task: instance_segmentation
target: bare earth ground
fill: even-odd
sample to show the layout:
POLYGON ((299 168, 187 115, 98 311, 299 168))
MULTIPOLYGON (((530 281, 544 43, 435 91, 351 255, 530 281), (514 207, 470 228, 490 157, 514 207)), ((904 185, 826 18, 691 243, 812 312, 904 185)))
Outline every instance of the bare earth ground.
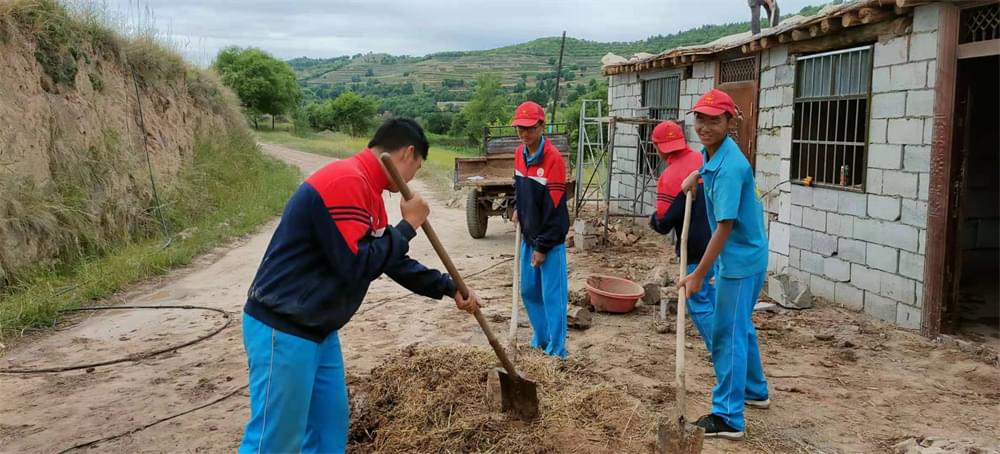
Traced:
MULTIPOLYGON (((930 341, 841 308, 823 305, 803 312, 755 313, 773 404, 770 410, 748 410, 748 439, 743 443, 707 440, 705 452, 888 452, 897 441, 924 436, 966 441, 971 445, 1000 450, 1000 369, 978 357, 930 341)), ((109 302, 142 305, 194 305, 223 309, 234 319, 220 334, 185 348, 143 360, 63 373, 0 375, 0 452, 59 452, 82 443, 136 430, 157 420, 204 405, 235 391, 234 397, 92 447, 97 452, 234 452, 247 417, 246 372, 239 321, 246 290, 276 223, 272 222, 247 239, 203 257, 196 264, 118 295, 109 302)), ((10 349, 0 360, 0 368, 54 367, 100 361, 184 343, 224 324, 224 317, 216 312, 170 309, 86 313, 65 323, 54 332, 10 349)), ((430 345, 487 344, 471 317, 456 310, 450 301, 437 302, 412 295, 386 278, 374 282, 363 307, 341 334, 349 374, 363 375, 393 351, 416 342, 430 345)), ((654 328, 654 307, 640 307, 629 315, 596 314, 592 329, 569 332, 569 354, 581 357, 627 392, 669 410, 670 400, 665 398, 673 379, 673 334, 658 334, 654 328)), ((433 207, 431 218, 459 268, 489 305, 483 309, 498 333, 504 334, 509 316, 513 228, 495 220, 486 239, 474 240, 466 234, 464 210, 446 207, 417 181, 414 189, 425 193, 433 207)), ((642 278, 647 270, 673 256, 656 238, 646 237, 635 243, 582 254, 570 248, 570 288, 579 289, 586 275, 597 272, 642 278)), ((692 334, 688 351, 689 419, 708 411, 713 373, 700 339, 692 334)), ((264 150, 311 173, 330 159, 266 144, 264 150)), ((411 242, 411 255, 432 266, 440 266, 424 237, 411 242)), ((391 216, 398 219, 398 198, 387 201, 391 216)), ((518 332, 522 343, 531 335, 526 323, 518 332)))

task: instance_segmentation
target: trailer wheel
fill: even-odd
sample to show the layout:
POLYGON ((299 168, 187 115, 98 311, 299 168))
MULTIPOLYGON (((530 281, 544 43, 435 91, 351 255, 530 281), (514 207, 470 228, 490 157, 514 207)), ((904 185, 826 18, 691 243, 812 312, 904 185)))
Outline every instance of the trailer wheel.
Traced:
POLYGON ((479 239, 484 237, 486 233, 488 222, 488 212, 478 202, 480 192, 477 190, 472 190, 467 194, 466 213, 468 230, 472 238, 479 239))

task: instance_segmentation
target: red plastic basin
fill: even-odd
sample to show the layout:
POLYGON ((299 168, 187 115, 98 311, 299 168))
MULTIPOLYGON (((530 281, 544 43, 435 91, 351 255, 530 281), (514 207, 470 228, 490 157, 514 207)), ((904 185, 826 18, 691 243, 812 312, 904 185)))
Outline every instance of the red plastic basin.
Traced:
POLYGON ((604 275, 594 275, 587 278, 585 285, 586 290, 590 297, 591 304, 598 310, 615 313, 627 313, 633 311, 638 300, 644 296, 644 288, 629 280, 617 277, 604 275))

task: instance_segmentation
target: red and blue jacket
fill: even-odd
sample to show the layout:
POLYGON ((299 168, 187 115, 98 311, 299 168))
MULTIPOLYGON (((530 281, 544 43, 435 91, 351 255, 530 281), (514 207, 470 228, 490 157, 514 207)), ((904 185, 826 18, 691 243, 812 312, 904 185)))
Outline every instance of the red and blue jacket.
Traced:
POLYGON ((569 217, 566 199, 566 170, 564 161, 558 149, 543 137, 539 146, 540 150, 535 150, 529 155, 524 144, 515 153, 515 170, 514 181, 517 216, 525 242, 536 251, 546 253, 553 248, 564 243, 569 227, 569 217))
MULTIPOLYGON (((679 239, 683 226, 684 213, 686 204, 686 194, 681 191, 681 185, 684 179, 703 165, 703 156, 688 147, 671 153, 667 155, 667 167, 658 179, 656 210, 650 217, 650 227, 661 234, 667 234, 674 230, 675 239, 679 239)), ((688 264, 699 264, 712 235, 708 224, 703 185, 698 184, 697 193, 692 205, 688 239, 688 264)), ((675 241, 675 252, 680 256, 680 241, 675 241)))
POLYGON ((330 163, 309 177, 290 198, 249 290, 244 312, 272 328, 317 342, 344 326, 359 308, 371 282, 384 273, 411 291, 435 299, 454 295, 456 288, 450 276, 427 268, 407 255, 410 241, 416 234, 413 228, 404 220, 390 227, 381 193, 388 187, 388 179, 374 153, 367 149, 350 158, 330 163))

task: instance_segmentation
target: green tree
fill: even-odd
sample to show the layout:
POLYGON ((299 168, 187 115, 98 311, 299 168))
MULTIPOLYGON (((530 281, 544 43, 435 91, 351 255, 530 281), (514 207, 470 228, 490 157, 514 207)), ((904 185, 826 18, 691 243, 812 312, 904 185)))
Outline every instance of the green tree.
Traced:
POLYGON ((345 92, 330 102, 330 113, 335 119, 332 123, 340 130, 356 137, 363 135, 369 131, 374 123, 377 106, 376 102, 369 98, 360 96, 353 92, 345 92))
POLYGON ((499 77, 493 74, 486 73, 476 77, 475 90, 470 101, 462 110, 462 114, 467 121, 464 131, 470 142, 478 143, 484 127, 505 121, 508 104, 507 97, 502 93, 499 77))
POLYGON ((427 130, 436 134, 446 134, 451 127, 454 115, 456 114, 449 112, 435 112, 425 116, 425 121, 427 130))
POLYGON ((296 80, 295 74, 290 66, 257 48, 228 47, 219 52, 213 66, 220 75, 224 83, 235 91, 246 113, 253 118, 254 127, 258 128, 257 119, 261 114, 271 115, 273 128, 274 116, 288 112, 296 108, 302 99, 302 92, 296 80))

